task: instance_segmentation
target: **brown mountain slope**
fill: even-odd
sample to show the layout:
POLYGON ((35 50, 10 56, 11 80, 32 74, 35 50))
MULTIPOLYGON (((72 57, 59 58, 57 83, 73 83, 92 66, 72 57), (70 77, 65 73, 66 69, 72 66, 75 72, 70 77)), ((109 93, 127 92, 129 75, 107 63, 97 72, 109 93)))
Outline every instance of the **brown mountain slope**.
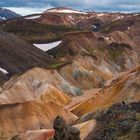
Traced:
POLYGON ((139 45, 140 45, 139 41, 139 37, 140 29, 139 31, 140 19, 140 14, 132 14, 132 15, 125 18, 119 19, 110 23, 111 24, 108 24, 99 31, 105 34, 109 34, 115 31, 121 31, 125 33, 130 36, 131 40, 133 40, 133 41, 137 46, 138 52, 139 50, 139 45))
POLYGON ((103 109, 104 107, 108 107, 113 104, 116 103, 124 101, 128 102, 132 102, 139 101, 140 99, 140 93, 139 89, 140 85, 139 86, 140 80, 140 66, 133 70, 124 74, 122 74, 116 78, 111 81, 113 82, 110 83, 99 92, 96 93, 98 94, 94 94, 92 98, 85 100, 76 104, 76 105, 69 107, 69 110, 73 112, 75 114, 79 116, 81 116, 87 113, 99 110, 99 109, 103 109))
POLYGON ((65 94, 68 92, 68 88, 63 89, 63 84, 67 84, 68 85, 70 89, 69 89, 74 95, 74 90, 72 90, 76 87, 73 87, 65 80, 59 74, 56 70, 48 70, 39 68, 35 68, 28 71, 24 74, 19 77, 14 77, 10 80, 4 84, 2 93, 0 95, 0 111, 2 115, 0 117, 0 138, 2 138, 16 135, 17 133, 21 133, 28 130, 38 130, 43 128, 48 129, 52 128, 53 124, 53 120, 59 115, 66 119, 67 123, 73 123, 77 118, 77 117, 68 111, 63 108, 63 107, 71 102, 71 98, 67 95, 65 94), (66 90, 66 92, 63 91, 66 90))
POLYGON ((93 87, 102 87, 107 80, 111 78, 114 74, 118 74, 120 72, 128 70, 138 65, 140 61, 140 59, 137 53, 137 51, 135 51, 135 45, 131 39, 126 34, 121 32, 119 33, 112 33, 112 38, 110 38, 97 34, 90 32, 75 32, 71 33, 65 34, 65 36, 62 41, 62 42, 59 46, 48 51, 47 53, 54 56, 54 58, 65 61, 71 60, 73 62, 63 67, 59 70, 60 74, 68 80, 74 83, 79 87, 84 87, 88 89, 88 88, 93 87))
MULTIPOLYGON (((132 32, 130 31, 132 34, 129 34, 126 32, 127 33, 119 31, 115 31, 113 32, 112 32, 106 35, 108 38, 114 42, 120 43, 124 43, 128 44, 132 47, 135 52, 137 52, 138 56, 140 56, 138 52, 139 52, 140 48, 138 43, 139 43, 137 34, 136 36, 131 35, 133 34, 133 30, 132 32)), ((138 29, 137 30, 138 32, 138 29)))
POLYGON ((139 33, 140 35, 140 15, 133 21, 135 21, 133 25, 131 27, 130 26, 126 32, 128 34, 129 34, 137 46, 139 46, 140 44, 139 39, 140 41, 139 33))
POLYGON ((131 14, 117 13, 110 13, 102 12, 104 13, 100 12, 102 13, 94 12, 87 12, 87 15, 82 17, 81 19, 77 24, 77 26, 81 27, 79 28, 89 29, 87 30, 97 31, 99 30, 106 25, 107 25, 119 19, 123 19, 131 16, 131 14))
POLYGON ((35 101, 34 101, 17 104, 8 105, 0 105, 0 113, 2 114, 0 117, 0 137, 1 139, 7 137, 7 138, 13 136, 18 133, 21 133, 28 130, 38 130, 43 128, 47 129, 51 129, 53 125, 53 121, 58 115, 64 117, 67 122, 70 123, 71 123, 77 119, 77 117, 71 113, 63 109, 62 106, 59 105, 53 102, 48 102, 44 100, 39 99, 35 101))
MULTIPOLYGON (((78 30, 78 29, 72 26, 67 26, 63 24, 55 24, 57 25, 51 24, 42 24, 43 21, 36 21, 35 19, 27 19, 27 17, 22 17, 23 18, 19 18, 11 20, 4 21, 0 23, 0 30, 8 32, 13 33, 23 39, 32 43, 52 42, 53 41, 60 40, 63 36, 64 33, 67 32, 78 30)), ((45 20, 44 16, 43 19, 40 19, 41 17, 38 19, 43 20, 45 20)), ((53 16, 50 13, 49 17, 53 16)), ((51 22, 55 23, 54 21, 50 21, 51 22)), ((53 18, 55 18, 54 16, 53 18)), ((48 21, 49 23, 49 19, 48 21)), ((28 17, 29 18, 30 16, 28 17)), ((58 22, 58 19, 57 20, 58 22)))
MULTIPOLYGON (((122 53, 130 50, 130 53, 136 45, 135 45, 130 37, 126 34, 122 32, 115 32, 109 35, 113 38, 107 38, 109 37, 102 36, 99 34, 94 33, 90 32, 70 32, 72 33, 65 34, 65 36, 62 41, 62 42, 59 46, 48 51, 47 53, 52 55, 55 57, 64 59, 65 57, 69 59, 69 57, 74 57, 78 55, 88 55, 92 57, 96 60, 100 59, 98 56, 103 53, 106 53, 106 55, 112 62, 113 58, 111 58, 111 53, 117 53, 122 46, 122 53), (117 47, 112 50, 110 49, 113 49, 111 45, 112 43, 116 43, 117 47), (129 50, 124 50, 127 49, 129 50)), ((122 54, 118 52, 118 57, 122 55, 122 54)))
POLYGON ((72 16, 68 15, 58 14, 48 13, 44 14, 43 12, 39 18, 35 19, 32 19, 35 21, 39 23, 53 25, 68 25, 71 26, 69 25, 73 26, 71 25, 75 26, 75 20, 72 16))
POLYGON ((109 33, 115 31, 124 31, 122 32, 129 30, 129 28, 131 28, 139 19, 140 14, 139 16, 139 14, 134 14, 131 16, 129 16, 125 18, 121 18, 117 20, 113 21, 110 23, 105 25, 100 31, 103 33, 109 33))
MULTIPOLYGON (((77 96, 82 94, 82 91, 78 88, 72 83, 66 80, 65 81, 65 77, 63 77, 59 74, 57 70, 50 70, 38 68, 33 68, 22 75, 18 77, 13 78, 4 84, 3 89, 3 94, 0 96, 3 97, 6 93, 6 96, 11 94, 10 93, 14 94, 17 98, 17 99, 13 99, 13 101, 19 100, 19 102, 18 101, 15 103, 19 103, 21 100, 23 102, 28 100, 32 100, 40 95, 39 93, 41 92, 41 93, 50 89, 50 90, 60 92, 60 94, 62 93, 58 90, 64 91, 63 92, 73 96, 77 96), (19 97, 19 98, 17 97, 18 95, 19 97)), ((0 99, 2 100, 0 101, 4 103, 4 99, 0 99)), ((48 91, 47 93, 49 93, 48 91)), ((12 98, 12 94, 11 97, 12 98)), ((14 95, 13 97, 14 98, 14 95)))

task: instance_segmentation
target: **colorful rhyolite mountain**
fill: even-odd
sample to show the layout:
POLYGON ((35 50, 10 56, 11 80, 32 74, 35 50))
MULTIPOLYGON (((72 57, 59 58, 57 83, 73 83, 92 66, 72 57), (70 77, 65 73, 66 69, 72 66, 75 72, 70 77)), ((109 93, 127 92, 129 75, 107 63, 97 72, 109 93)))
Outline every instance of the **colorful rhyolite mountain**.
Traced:
POLYGON ((71 134, 78 134, 82 140, 109 140, 113 139, 118 140, 140 140, 140 122, 140 63, 139 20, 140 15, 135 13, 128 14, 120 13, 98 13, 89 11, 83 12, 69 8, 61 7, 48 10, 40 14, 31 15, 0 22, 0 33, 0 115, 0 140, 53 140, 54 133, 58 140, 60 135, 56 132, 61 129, 65 137, 71 134), (57 116, 64 119, 64 126, 61 122, 57 124, 58 129, 53 127, 54 121, 57 116), (80 135, 78 133, 80 129, 80 135))

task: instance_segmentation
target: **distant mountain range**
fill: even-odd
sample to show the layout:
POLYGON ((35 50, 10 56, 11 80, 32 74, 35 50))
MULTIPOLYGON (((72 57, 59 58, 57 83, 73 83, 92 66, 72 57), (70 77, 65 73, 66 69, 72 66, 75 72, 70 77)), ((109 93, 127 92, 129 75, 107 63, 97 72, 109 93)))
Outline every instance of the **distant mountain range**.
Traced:
POLYGON ((8 9, 2 8, 0 8, 0 20, 5 20, 14 18, 18 17, 22 16, 8 9))

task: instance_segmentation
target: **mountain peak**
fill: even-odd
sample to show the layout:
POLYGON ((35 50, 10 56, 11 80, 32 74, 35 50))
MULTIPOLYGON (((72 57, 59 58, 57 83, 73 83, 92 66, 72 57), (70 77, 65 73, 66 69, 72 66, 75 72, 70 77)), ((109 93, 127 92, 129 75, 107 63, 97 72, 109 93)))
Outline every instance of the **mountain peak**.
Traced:
POLYGON ((20 16, 22 16, 8 9, 1 7, 0 10, 0 20, 5 20, 15 18, 20 16))

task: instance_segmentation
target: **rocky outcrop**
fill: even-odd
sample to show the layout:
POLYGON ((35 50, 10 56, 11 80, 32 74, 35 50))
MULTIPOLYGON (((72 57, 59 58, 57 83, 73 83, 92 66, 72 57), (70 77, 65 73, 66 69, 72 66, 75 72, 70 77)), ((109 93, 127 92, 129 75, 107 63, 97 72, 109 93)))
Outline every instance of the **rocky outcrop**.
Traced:
POLYGON ((99 113, 98 114, 96 118, 97 122, 97 126, 90 134, 85 140, 102 140, 100 139, 109 140, 113 139, 122 140, 132 140, 130 139, 138 140, 140 137, 140 109, 138 109, 140 106, 140 102, 133 103, 129 104, 127 104, 124 102, 122 102, 122 103, 114 105, 107 110, 103 111, 99 113))
POLYGON ((54 138, 53 136, 54 140, 80 140, 80 132, 77 128, 67 125, 65 121, 62 117, 58 116, 57 117, 54 121, 54 123, 53 127, 55 131, 54 138))
POLYGON ((80 123, 76 125, 73 126, 77 128, 80 130, 80 136, 81 140, 84 140, 86 137, 87 139, 87 137, 96 127, 96 120, 92 119, 94 120, 85 121, 87 122, 80 123))

